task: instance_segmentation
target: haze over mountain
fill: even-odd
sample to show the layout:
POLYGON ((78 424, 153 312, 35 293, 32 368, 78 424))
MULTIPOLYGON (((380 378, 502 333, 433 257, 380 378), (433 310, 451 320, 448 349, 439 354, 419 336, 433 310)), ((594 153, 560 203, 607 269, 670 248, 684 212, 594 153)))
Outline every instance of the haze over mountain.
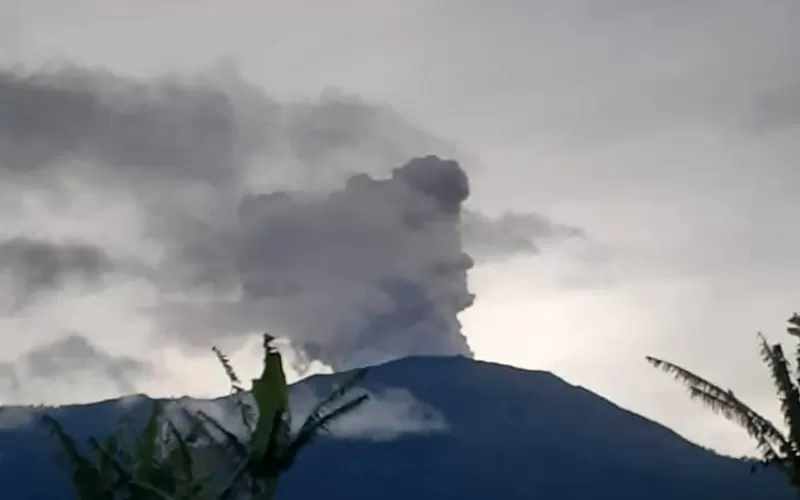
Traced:
POLYGON ((421 353, 461 354, 557 374, 715 449, 735 454, 753 452, 752 444, 736 427, 695 405, 681 388, 642 361, 645 354, 663 356, 717 380, 770 417, 781 418, 765 371, 753 349, 756 330, 778 339, 786 316, 800 305, 800 233, 792 230, 800 205, 796 191, 800 145, 799 3, 795 0, 607 0, 526 1, 414 0, 262 0, 149 2, 128 0, 0 1, 0 339, 0 402, 73 404, 140 392, 157 396, 218 394, 225 389, 207 349, 219 343, 246 373, 259 364, 258 333, 268 328, 295 347, 292 377, 421 353), (452 244, 453 220, 430 212, 439 230, 407 231, 400 214, 416 197, 389 196, 398 210, 379 211, 370 195, 349 197, 347 184, 392 179, 392 169, 428 155, 458 162, 470 180, 470 196, 460 208, 461 249, 452 244), (423 320, 405 335, 381 320, 411 309, 423 320), (332 227, 351 235, 369 233, 358 249, 336 240, 332 227), (348 213, 372 213, 395 230, 386 232, 348 213), (242 236, 243 200, 259 200, 248 218, 250 240, 242 236), (253 258, 262 251, 286 260, 286 273, 274 261, 253 258), (263 235, 291 225, 280 245, 263 235), (318 254, 297 250, 311 240, 318 254), (303 260, 316 274, 303 274, 303 260))
MULTIPOLYGON (((136 339, 156 356, 171 348, 183 354, 215 342, 237 350, 263 328, 274 332, 293 346, 294 365, 301 374, 317 363, 334 370, 415 354, 472 354, 457 315, 473 303, 466 276, 474 261, 468 252, 472 245, 483 263, 539 252, 539 239, 554 241, 584 237, 581 231, 529 212, 495 217, 461 207, 471 193, 468 175, 458 162, 427 153, 446 146, 409 125, 391 111, 334 93, 314 102, 279 102, 233 73, 191 78, 132 79, 74 66, 56 70, 28 72, 15 68, 0 73, 0 174, 10 182, 9 194, 26 193, 8 208, 29 213, 23 200, 29 197, 47 213, 55 202, 73 206, 73 197, 96 196, 98 205, 129 212, 131 224, 123 234, 109 227, 98 230, 87 220, 54 225, 51 236, 17 229, 0 238, 0 282, 6 292, 0 301, 5 318, 21 319, 54 306, 53 301, 69 293, 78 299, 107 297, 116 290, 137 290, 137 296, 111 298, 141 323, 136 339)), ((77 375, 90 365, 102 370, 119 364, 112 381, 119 390, 168 377, 170 368, 147 357, 115 356, 99 340, 63 325, 51 325, 62 331, 54 340, 19 353, 19 360, 1 365, 12 394, 23 397, 28 379, 77 375)))
MULTIPOLYGON (((324 439, 307 450, 281 484, 278 499, 319 498, 384 499, 483 499, 488 498, 562 500, 706 500, 719 497, 732 500, 793 499, 777 471, 767 470, 751 476, 749 464, 720 456, 687 441, 669 429, 623 409, 581 387, 573 386, 549 373, 529 371, 457 357, 410 357, 373 368, 364 387, 373 399, 332 428, 333 437, 324 439)), ((13 408, 0 415, 0 481, 8 498, 19 500, 48 500, 71 497, 67 477, 54 461, 44 460, 56 451, 55 441, 34 420, 45 413, 56 415, 77 438, 84 437, 115 428, 115 419, 126 411, 145 419, 151 401, 141 395, 123 399, 55 409, 13 408)), ((293 413, 300 418, 340 375, 316 376, 292 387, 293 413)), ((229 398, 211 401, 187 400, 180 402, 191 410, 203 409, 223 421, 236 422, 236 410, 229 398)))

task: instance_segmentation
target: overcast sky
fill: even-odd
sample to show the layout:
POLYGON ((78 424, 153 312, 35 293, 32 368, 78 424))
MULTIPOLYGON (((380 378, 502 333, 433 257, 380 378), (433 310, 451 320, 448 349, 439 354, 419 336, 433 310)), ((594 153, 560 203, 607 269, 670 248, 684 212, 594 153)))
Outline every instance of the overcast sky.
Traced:
MULTIPOLYGON (((58 107, 59 95, 38 97, 29 105, 74 134, 59 142, 44 129, 28 145, 37 118, 0 121, 3 184, 0 188, 1 271, 14 298, 0 302, 5 369, 10 375, 3 397, 12 402, 69 402, 112 396, 132 389, 155 394, 212 394, 226 389, 209 351, 156 340, 158 324, 145 309, 147 265, 164 254, 158 243, 180 227, 182 250, 215 254, 225 231, 206 242, 203 229, 225 217, 223 207, 246 187, 328 189, 355 172, 385 173, 412 155, 438 153, 458 158, 471 179, 470 209, 489 217, 511 211, 534 214, 582 231, 586 238, 541 238, 535 229, 520 230, 540 247, 540 252, 510 251, 501 239, 515 229, 494 220, 499 236, 481 242, 486 253, 469 275, 476 304, 461 314, 463 330, 476 357, 527 368, 550 370, 631 410, 663 423, 696 442, 736 455, 754 449, 738 430, 689 400, 682 388, 643 362, 647 354, 672 360, 727 386, 771 416, 777 415, 768 378, 756 351, 756 330, 781 340, 786 318, 800 307, 800 237, 793 214, 800 214, 795 186, 800 180, 800 4, 795 0, 625 0, 493 1, 452 0, 230 1, 221 9, 211 1, 14 0, 0 4, 0 59, 4 92, 29 86, 24 74, 38 74, 76 89, 76 107, 58 107), (130 82, 161 82, 164 76, 197 82, 200 75, 238 97, 237 126, 251 135, 225 135, 225 121, 199 130, 138 131, 124 151, 108 146, 115 133, 106 122, 69 124, 96 95, 127 85, 126 97, 136 106, 130 82), (263 122, 251 103, 293 118, 301 131, 263 122), (218 186, 219 203, 210 208, 191 187, 202 180, 218 186), (350 103, 343 116, 319 103, 321 93, 350 103), (345 143, 343 155, 321 153, 315 141, 327 139, 345 143), (244 162, 266 167, 218 174, 214 165, 244 162), (129 168, 136 163, 173 168, 165 178, 129 168), (68 241, 55 256, 42 241, 68 241), (314 135, 321 120, 337 137, 314 135), (81 141, 85 156, 62 153, 81 141), (41 272, 66 264, 70 276, 41 272), (113 175, 93 170, 94 165, 115 165, 113 175), (161 216, 181 212, 198 217, 161 216)), ((159 95, 176 114, 162 118, 180 129, 183 120, 215 118, 214 98, 178 87, 176 101, 163 84, 159 95)), ((225 286, 224 261, 209 276, 182 276, 167 284, 177 289, 189 279, 225 286)), ((258 352, 248 346, 232 356, 244 370, 255 368, 258 352)))

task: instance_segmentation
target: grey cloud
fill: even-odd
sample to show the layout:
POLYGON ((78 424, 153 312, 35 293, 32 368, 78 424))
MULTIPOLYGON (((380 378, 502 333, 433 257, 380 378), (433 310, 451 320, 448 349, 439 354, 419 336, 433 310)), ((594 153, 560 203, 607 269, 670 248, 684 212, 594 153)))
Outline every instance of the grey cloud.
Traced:
POLYGON ((443 151, 452 147, 411 126, 389 108, 368 103, 331 90, 312 101, 278 102, 234 73, 211 73, 193 78, 165 78, 135 81, 104 72, 67 66, 59 71, 22 73, 9 70, 0 71, 0 167, 24 173, 67 166, 77 161, 98 165, 105 176, 117 180, 150 180, 149 186, 175 180, 235 187, 249 167, 297 176, 299 181, 320 183, 318 178, 339 180, 367 166, 384 171, 419 151, 443 151), (347 164, 358 158, 362 165, 347 164))
POLYGON ((113 356, 102 350, 81 335, 70 334, 62 338, 41 346, 33 348, 22 356, 17 362, 17 372, 41 379, 59 379, 63 377, 68 378, 80 372, 87 372, 105 376, 120 391, 127 393, 134 392, 134 379, 148 373, 150 369, 149 365, 133 358, 125 356, 113 356))
POLYGON ((174 256, 164 266, 179 269, 195 282, 226 281, 231 262, 220 254, 217 242, 234 229, 239 198, 253 186, 274 186, 318 190, 334 187, 356 172, 387 175, 393 167, 417 153, 445 152, 455 148, 412 126, 391 109, 333 91, 325 91, 319 98, 302 101, 277 101, 233 72, 204 74, 194 77, 133 80, 100 71, 68 66, 59 70, 24 73, 8 70, 0 72, 0 175, 11 175, 24 186, 24 182, 57 183, 58 176, 75 175, 90 188, 133 192, 146 216, 149 237, 167 246, 174 256), (195 257, 213 266, 197 270, 184 264, 195 257), (33 174, 49 171, 47 178, 33 174))
POLYGON ((173 288, 202 285, 229 288, 233 263, 223 242, 236 227, 236 207, 251 185, 275 185, 317 190, 336 185, 355 172, 388 173, 392 167, 419 151, 446 151, 450 146, 413 127, 388 107, 375 105, 330 90, 312 101, 279 102, 233 73, 211 73, 194 77, 133 80, 100 71, 68 66, 60 70, 25 73, 8 70, 0 72, 0 178, 4 175, 24 188, 25 183, 57 184, 69 174, 91 189, 102 189, 111 196, 118 192, 133 194, 146 218, 146 237, 166 247, 168 255, 161 268, 163 279, 173 288))
MULTIPOLYGON (((212 336, 246 334, 269 326, 287 337, 304 355, 339 368, 413 354, 471 354, 456 315, 472 303, 465 276, 473 262, 461 246, 461 205, 469 193, 467 174, 456 162, 421 156, 396 169, 416 154, 447 150, 449 146, 412 126, 387 107, 377 106, 331 91, 311 101, 279 102, 234 74, 212 74, 202 78, 136 81, 78 67, 26 75, 5 71, 0 78, 0 154, 0 172, 24 183, 77 175, 86 186, 109 196, 125 192, 137 201, 144 221, 144 237, 164 250, 162 259, 151 268, 137 271, 157 288, 156 320, 165 331, 186 342, 207 342, 212 336)), ((25 262, 23 283, 35 293, 71 278, 89 282, 120 266, 95 248, 54 246, 29 241, 16 243, 12 270, 25 262)), ((515 243, 553 235, 556 225, 540 223, 535 215, 494 220, 469 213, 468 240, 481 254, 496 257, 529 250, 515 243)))
POLYGON ((457 163, 431 156, 412 160, 384 180, 377 180, 365 175, 352 176, 345 188, 317 198, 303 193, 281 192, 244 198, 240 209, 241 224, 237 264, 244 294, 239 301, 167 310, 172 330, 195 336, 204 331, 211 335, 231 330, 245 332, 273 324, 309 357, 339 368, 414 354, 472 354, 460 329, 457 314, 472 303, 473 298, 467 289, 466 274, 473 261, 462 251, 459 231, 461 204, 470 193, 466 174, 457 163))
POLYGON ((549 242, 566 240, 575 238, 583 239, 587 236, 581 228, 557 223, 540 214, 526 213, 507 213, 494 218, 474 211, 465 211, 463 215, 462 232, 465 248, 476 260, 485 261, 509 258, 517 255, 538 254, 540 244, 549 242))
MULTIPOLYGON (((738 331, 752 331, 792 310, 791 298, 797 245, 791 244, 791 215, 799 210, 788 187, 797 184, 796 128, 790 89, 797 88, 798 6, 797 0, 683 0, 670 2, 638 0, 535 2, 516 0, 469 2, 450 0, 411 19, 380 25, 380 41, 372 33, 383 17, 352 38, 356 44, 328 43, 350 30, 345 13, 325 26, 345 26, 309 44, 288 36, 277 57, 262 65, 260 44, 253 70, 266 78, 280 72, 276 86, 300 92, 332 77, 349 88, 387 97, 449 135, 467 140, 493 161, 486 203, 531 208, 553 204, 545 213, 562 213, 599 233, 621 260, 636 260, 614 288, 592 296, 561 294, 535 276, 514 273, 524 264, 518 261, 506 276, 518 278, 527 293, 531 281, 538 280, 545 312, 531 309, 527 330, 540 332, 541 353, 513 356, 512 348, 500 353, 508 362, 545 364, 635 407, 647 399, 625 396, 624 384, 604 375, 593 352, 600 346, 617 342, 622 357, 638 360, 640 350, 668 353, 669 345, 718 348, 714 332, 732 330, 716 323, 726 310, 737 310, 738 331), (598 319, 590 329, 568 324, 569 313, 554 322, 564 303, 567 309, 583 308, 598 319), (584 349, 569 348, 571 338, 585 329, 584 349), (631 288, 624 282, 641 273, 649 277, 643 286, 631 288), (751 137, 751 128, 776 135, 768 140, 751 137), (298 52, 308 62, 292 76, 298 52), (696 282, 710 281, 707 292, 696 292, 696 282), (379 44, 368 51, 359 40, 379 44), (691 284, 675 284, 684 277, 691 277, 691 284), (730 300, 731 289, 742 295, 730 300)), ((217 246, 201 244, 207 228, 219 228, 216 218, 186 202, 180 213, 199 219, 188 236, 176 230, 176 239, 192 241, 191 251, 210 253, 180 260, 197 282, 235 283, 235 259, 230 259, 223 237, 217 246)), ((265 148, 270 171, 322 184, 316 172, 300 167, 281 131, 286 120, 254 110, 246 119, 275 124, 279 132, 265 148)), ((367 148, 349 153, 299 154, 333 183, 341 182, 341 173, 324 170, 329 161, 338 166, 378 173, 367 148)), ((132 68, 163 63, 131 51, 131 61, 114 61, 115 49, 98 50, 90 40, 76 41, 81 27, 64 27, 77 35, 60 52, 132 68)), ((172 52, 205 59, 216 42, 207 37, 202 50, 192 41, 172 52)), ((116 42, 119 47, 140 37, 140 26, 126 21, 116 42)), ((740 362, 721 364, 734 370, 732 383, 750 380, 740 362)), ((519 342, 512 323, 507 332, 490 332, 513 346, 519 342)), ((671 422, 686 430, 685 415, 668 409, 652 416, 678 415, 671 422)), ((213 16, 203 25, 184 15, 181 24, 213 28, 213 16)), ((169 37, 155 34, 143 42, 155 48, 169 37)), ((749 332, 741 342, 725 342, 746 346, 744 360, 750 360, 749 332)), ((171 221, 160 238, 171 243, 169 230, 184 227, 171 221)), ((272 20, 290 33, 294 27, 280 15, 272 20)), ((543 259, 523 259, 551 269, 546 251, 543 259)), ((62 41, 39 44, 40 55, 62 41)), ((240 198, 230 196, 230 212, 234 214, 240 198)), ((663 396, 654 399, 683 404, 682 392, 675 401, 663 396)), ((231 234, 236 234, 236 216, 231 215, 231 234)), ((258 27, 244 38, 255 41, 258 27)))
POLYGON ((9 295, 0 299, 0 304, 5 303, 13 309, 18 309, 33 302, 45 293, 54 291, 71 281, 84 285, 98 284, 109 273, 115 270, 115 265, 109 256, 100 248, 90 244, 65 241, 60 242, 34 239, 23 237, 17 237, 0 242, 0 285, 9 295))
MULTIPOLYGON (((0 365, 0 381, 4 381, 7 385, 7 389, 15 393, 19 392, 21 388, 21 382, 14 363, 8 362, 2 362, 0 365)), ((0 394, 2 394, 3 390, 0 390, 0 394)))
MULTIPOLYGON (((331 424, 328 430, 331 438, 376 441, 390 441, 403 436, 445 432, 449 427, 447 420, 438 409, 418 399, 410 392, 404 389, 388 387, 377 390, 357 390, 356 395, 369 395, 369 402, 350 413, 346 417, 331 424)), ((249 393, 210 400, 184 398, 168 403, 164 411, 182 429, 189 429, 184 412, 196 413, 201 411, 213 417, 228 431, 240 437, 246 436, 248 431, 244 426, 235 403, 237 399, 255 410, 255 401, 249 393)), ((292 426, 296 430, 319 402, 326 392, 321 391, 312 381, 301 382, 290 387, 290 410, 292 426)))
POLYGON ((367 103, 356 97, 333 90, 328 90, 322 93, 319 101, 310 103, 292 103, 287 105, 288 147, 291 156, 297 158, 306 169, 303 179, 305 185, 320 183, 318 177, 338 183, 357 173, 386 174, 393 167, 420 153, 453 154, 455 147, 409 124, 388 106, 367 103), (325 171, 337 174, 333 177, 325 171))
POLYGON ((236 130, 231 104, 223 93, 201 85, 180 84, 166 80, 150 85, 123 80, 107 74, 76 69, 67 69, 57 72, 22 75, 5 71, 0 74, 0 165, 19 171, 33 171, 81 160, 103 165, 126 177, 149 172, 145 168, 155 169, 161 182, 175 176, 185 180, 195 178, 218 180, 223 175, 233 153, 236 130))
POLYGON ((796 28, 800 10, 795 0, 772 0, 756 3, 746 0, 706 0, 690 2, 624 1, 599 3, 586 0, 555 4, 509 0, 496 3, 452 2, 453 16, 458 16, 462 34, 441 49, 453 53, 453 66, 499 77, 464 82, 464 90, 487 93, 487 86, 513 105, 501 108, 494 99, 479 100, 472 112, 492 113, 508 135, 519 134, 521 141, 536 137, 537 145, 552 141, 555 149, 573 151, 590 150, 694 127, 708 127, 728 133, 751 133, 754 126, 774 130, 797 126, 800 120, 791 89, 800 88, 800 71, 795 48, 800 42, 796 28), (768 101, 791 103, 788 109, 768 101), (484 56, 479 63, 473 62, 477 53, 484 56))
POLYGON ((778 85, 759 94, 752 104, 752 111, 750 117, 750 121, 755 131, 765 133, 800 125, 800 75, 798 81, 787 85, 778 85))
POLYGON ((534 252, 537 244, 584 236, 581 231, 533 214, 507 214, 495 219, 461 209, 470 192, 467 175, 456 162, 430 156, 411 160, 386 179, 374 179, 363 173, 350 178, 343 189, 320 195, 284 191, 245 197, 240 205, 240 233, 230 235, 225 243, 236 247, 236 266, 243 295, 230 301, 209 301, 193 306, 189 302, 165 308, 168 330, 196 337, 274 328, 303 353, 298 357, 299 369, 310 360, 319 360, 337 369, 417 354, 472 355, 460 328, 458 314, 472 304, 473 296, 467 288, 467 273, 474 263, 468 252, 475 251, 483 261, 534 252))
MULTIPOLYGON (((392 388, 385 388, 378 391, 361 391, 370 397, 368 403, 347 415, 347 417, 333 423, 329 429, 333 438, 378 441, 390 441, 406 435, 439 433, 447 430, 450 426, 443 414, 434 407, 419 400, 410 392, 404 389, 392 388)), ((309 384, 300 384, 291 390, 291 410, 294 423, 301 423, 319 401, 321 396, 315 392, 309 384)))

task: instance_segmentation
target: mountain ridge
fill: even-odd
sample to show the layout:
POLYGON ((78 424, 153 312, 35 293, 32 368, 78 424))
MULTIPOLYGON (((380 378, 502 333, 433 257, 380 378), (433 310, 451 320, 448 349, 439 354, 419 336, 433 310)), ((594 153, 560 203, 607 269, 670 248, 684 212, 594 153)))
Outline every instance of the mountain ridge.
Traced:
MULTIPOLYGON (((322 495, 358 500, 378 497, 394 500, 414 495, 417 499, 480 498, 571 500, 587 498, 606 500, 723 498, 737 500, 792 498, 781 477, 771 469, 751 476, 748 463, 715 453, 692 442, 675 432, 547 371, 529 370, 462 357, 418 356, 386 362, 371 368, 363 388, 375 397, 364 408, 365 413, 344 419, 343 436, 323 439, 306 451, 281 484, 278 498, 310 498, 322 495)), ((14 462, 0 457, 0 482, 12 488, 12 498, 22 500, 50 500, 56 490, 65 499, 69 486, 53 459, 52 466, 42 463, 42 453, 52 457, 56 444, 36 426, 31 424, 14 429, 0 428, 0 456, 15 456, 14 462), (40 481, 27 484, 43 468, 55 487, 49 489, 40 481)), ((79 441, 89 434, 112 430, 117 419, 129 410, 135 418, 144 418, 152 398, 136 395, 93 403, 37 409, 33 419, 44 411, 54 414, 79 441)), ((293 403, 324 393, 343 375, 315 375, 293 385, 293 403)), ((190 398, 198 404, 215 405, 223 411, 229 395, 208 400, 190 398)))

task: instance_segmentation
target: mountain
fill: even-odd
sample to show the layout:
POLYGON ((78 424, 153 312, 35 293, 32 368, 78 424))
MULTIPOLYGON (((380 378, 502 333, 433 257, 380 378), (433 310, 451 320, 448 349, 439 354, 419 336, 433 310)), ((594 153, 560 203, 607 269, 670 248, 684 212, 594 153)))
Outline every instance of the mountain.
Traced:
MULTIPOLYGON (((571 385, 549 373, 525 370, 458 357, 413 357, 373 367, 365 387, 374 397, 361 412, 332 429, 338 436, 321 440, 308 449, 280 484, 279 499, 345 498, 351 500, 449 499, 642 500, 705 500, 709 499, 752 500, 794 498, 776 471, 766 470, 751 475, 749 464, 713 453, 686 440, 665 427, 623 409, 585 389, 571 385)), ((36 422, 43 411, 55 415, 77 439, 109 433, 119 417, 129 411, 138 420, 148 413, 151 400, 141 395, 118 400, 56 408, 6 408, 0 415, 0 482, 4 490, 0 497, 16 500, 49 500, 72 497, 67 478, 54 459, 54 442, 36 422)), ((293 407, 299 411, 313 403, 314 395, 326 390, 338 376, 315 376, 293 386, 293 407)), ((229 408, 230 398, 211 401, 186 400, 188 405, 213 405, 221 412, 229 408)))

